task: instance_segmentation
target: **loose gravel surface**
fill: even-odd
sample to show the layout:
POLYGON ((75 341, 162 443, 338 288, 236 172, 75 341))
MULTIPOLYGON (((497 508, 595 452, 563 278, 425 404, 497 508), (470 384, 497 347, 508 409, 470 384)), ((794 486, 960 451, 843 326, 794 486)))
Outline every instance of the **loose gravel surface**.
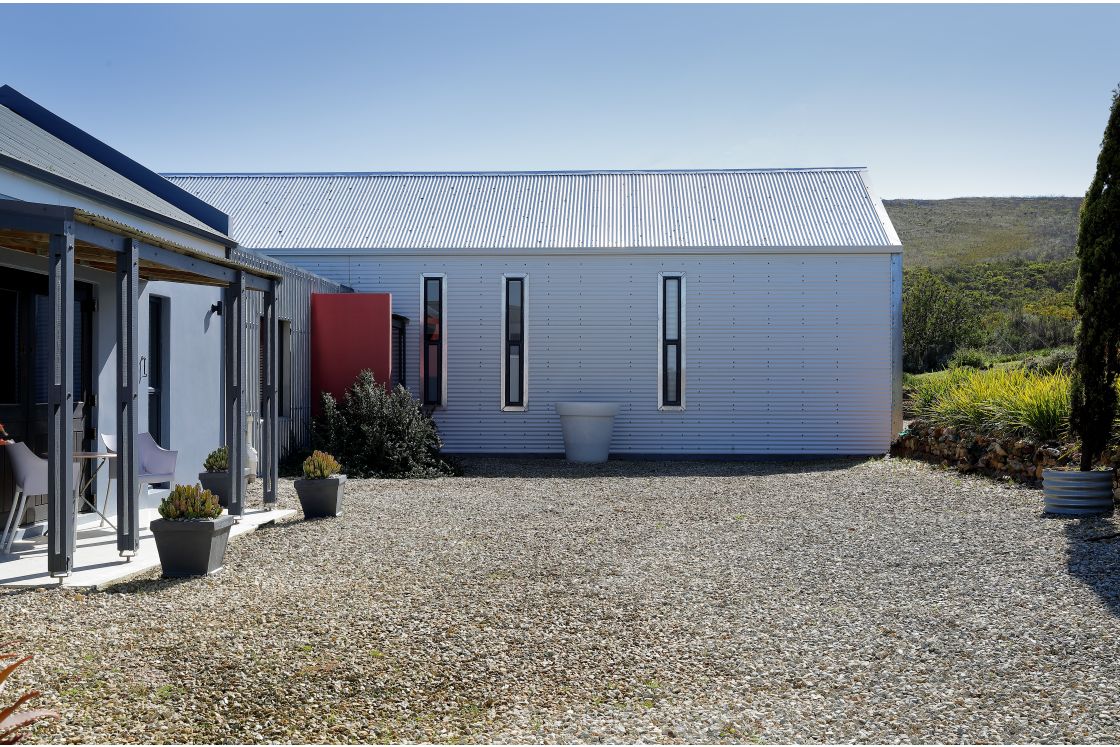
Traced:
MULTIPOLYGON (((1 593, 0 618, 38 657, 15 678, 15 689, 36 684, 63 719, 35 730, 39 742, 311 742, 448 741, 1120 742, 1120 540, 1088 540, 1120 529, 1118 521, 1045 518, 1039 491, 951 473, 922 463, 885 459, 781 463, 625 462, 579 467, 556 460, 470 460, 464 477, 419 481, 350 481, 342 518, 282 523, 231 542, 225 570, 213 577, 181 581, 142 579, 90 594, 53 590, 1 593)), ((291 481, 282 482, 282 504, 298 508, 291 481)))

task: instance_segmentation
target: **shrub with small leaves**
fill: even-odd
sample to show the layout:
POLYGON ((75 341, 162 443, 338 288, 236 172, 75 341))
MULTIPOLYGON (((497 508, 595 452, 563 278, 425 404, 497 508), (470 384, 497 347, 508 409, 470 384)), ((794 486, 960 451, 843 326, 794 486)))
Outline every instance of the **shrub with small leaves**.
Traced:
POLYGON ((322 393, 320 414, 313 425, 313 446, 335 454, 350 477, 430 478, 454 473, 455 467, 439 454, 442 444, 434 421, 408 391, 399 385, 389 389, 376 381, 371 371, 363 370, 339 402, 327 392, 322 393))
MULTIPOLYGON (((19 710, 22 706, 41 695, 40 691, 32 690, 18 697, 14 702, 6 706, 0 706, 0 745, 14 744, 20 741, 27 733, 27 729, 36 722, 46 719, 59 717, 57 713, 47 710, 19 710)), ((15 660, 10 663, 0 663, 0 688, 19 666, 33 659, 32 655, 23 655, 8 650, 15 642, 0 643, 0 662, 15 660)))
POLYGON ((326 479, 338 474, 341 468, 339 463, 334 457, 327 453, 322 451, 316 450, 303 462, 303 474, 306 479, 326 479))
POLYGON ((982 350, 974 348, 958 348, 948 360, 948 368, 965 368, 986 369, 991 366, 991 360, 989 355, 982 350))
POLYGON ((214 519, 221 515, 222 510, 217 497, 209 491, 197 485, 175 485, 168 496, 163 499, 158 508, 159 513, 163 518, 174 521, 185 520, 214 519))
POLYGON ((206 472, 214 473, 219 472, 225 472, 229 470, 228 449, 224 445, 211 452, 206 458, 203 465, 206 472))

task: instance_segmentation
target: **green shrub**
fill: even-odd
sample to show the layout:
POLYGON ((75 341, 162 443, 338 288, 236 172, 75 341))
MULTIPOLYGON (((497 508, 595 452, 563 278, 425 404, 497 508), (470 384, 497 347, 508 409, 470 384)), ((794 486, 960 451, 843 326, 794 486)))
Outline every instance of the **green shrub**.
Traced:
POLYGON ((990 368, 992 364, 992 359, 985 351, 974 348, 960 348, 953 353, 948 362, 948 368, 967 368, 983 369, 990 368))
POLYGON ((212 473, 219 472, 225 472, 229 470, 228 450, 226 446, 221 446, 211 452, 206 458, 203 465, 206 472, 212 473))
POLYGON ((971 375, 971 370, 966 368, 958 368, 929 373, 918 376, 913 376, 910 390, 914 411, 916 415, 927 417, 931 415, 933 406, 943 397, 946 392, 971 375))
POLYGON ((1019 308, 990 315, 986 322, 987 330, 984 345, 987 349, 1003 354, 1018 354, 1037 349, 1069 345, 1073 342, 1077 324, 1076 319, 1064 314, 1044 313, 1035 313, 1019 308))
POLYGON ((1073 348, 1065 347, 1055 349, 1048 352, 1025 359, 1022 364, 1025 369, 1039 373, 1053 373, 1058 372, 1071 373, 1075 355, 1073 348))
POLYGON ((222 510, 217 497, 209 491, 197 485, 175 485, 169 494, 160 504, 158 510, 162 517, 169 520, 184 520, 213 519, 221 515, 222 510))
POLYGON ((941 368, 957 348, 970 344, 975 338, 976 313, 974 307, 962 294, 925 268, 917 268, 905 274, 902 301, 903 333, 903 362, 905 371, 920 373, 941 368))
POLYGON ((325 452, 316 450, 304 460, 302 468, 303 474, 306 479, 325 479, 333 476, 339 474, 341 468, 339 462, 332 456, 325 452))
POLYGON ((455 472, 452 465, 439 454, 442 446, 435 423, 408 391, 398 386, 389 391, 375 381, 371 371, 363 370, 338 403, 329 393, 322 393, 321 412, 313 427, 313 445, 336 456, 348 475, 355 477, 432 477, 455 472))
POLYGON ((937 425, 958 427, 995 437, 1030 438, 1041 441, 1068 438, 1068 418, 1070 410, 1070 376, 1063 372, 1041 374, 1022 368, 1000 368, 982 371, 961 368, 921 378, 914 390, 915 409, 919 415, 937 425))

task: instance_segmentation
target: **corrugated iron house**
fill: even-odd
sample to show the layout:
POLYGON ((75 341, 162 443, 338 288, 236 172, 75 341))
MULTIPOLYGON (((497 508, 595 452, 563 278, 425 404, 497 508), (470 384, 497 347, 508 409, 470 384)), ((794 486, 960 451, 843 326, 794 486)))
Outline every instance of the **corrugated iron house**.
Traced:
POLYGON ((563 449, 555 403, 570 400, 619 402, 612 451, 623 454, 871 454, 884 452, 901 425, 901 244, 862 167, 764 170, 484 173, 242 174, 168 175, 171 181, 231 215, 231 232, 244 247, 285 260, 360 291, 392 293, 394 312, 417 321, 401 329, 404 383, 433 410, 449 451, 482 453, 555 453, 563 449))

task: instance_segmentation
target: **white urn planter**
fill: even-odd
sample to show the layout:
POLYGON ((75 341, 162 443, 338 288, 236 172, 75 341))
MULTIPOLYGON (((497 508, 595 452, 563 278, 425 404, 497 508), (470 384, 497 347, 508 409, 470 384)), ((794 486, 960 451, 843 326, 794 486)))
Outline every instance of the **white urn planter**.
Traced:
POLYGON ((1081 471, 1043 470, 1044 511, 1048 513, 1071 515, 1092 515, 1112 513, 1114 501, 1113 486, 1113 471, 1081 471))
POLYGON ((570 462, 595 463, 604 462, 608 459, 614 419, 619 409, 619 404, 603 402, 560 402, 555 405, 562 426, 566 457, 570 462))

